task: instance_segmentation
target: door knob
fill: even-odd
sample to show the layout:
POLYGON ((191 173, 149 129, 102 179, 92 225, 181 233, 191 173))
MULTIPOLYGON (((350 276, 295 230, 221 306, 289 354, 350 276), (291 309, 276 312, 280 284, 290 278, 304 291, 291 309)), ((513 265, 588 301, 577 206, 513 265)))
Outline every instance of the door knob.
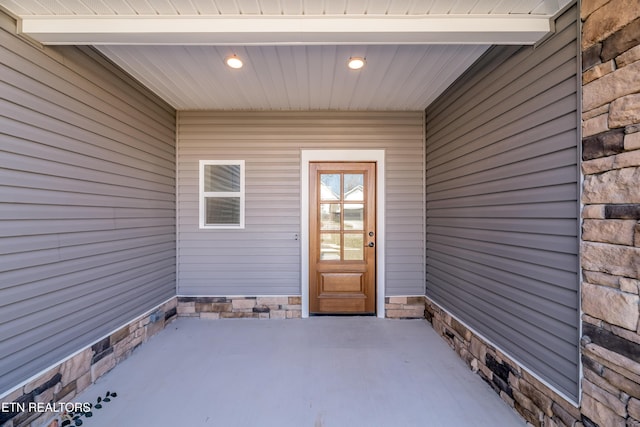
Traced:
POLYGON ((368 247, 374 247, 375 245, 375 243, 373 242, 369 242, 368 245, 368 247))

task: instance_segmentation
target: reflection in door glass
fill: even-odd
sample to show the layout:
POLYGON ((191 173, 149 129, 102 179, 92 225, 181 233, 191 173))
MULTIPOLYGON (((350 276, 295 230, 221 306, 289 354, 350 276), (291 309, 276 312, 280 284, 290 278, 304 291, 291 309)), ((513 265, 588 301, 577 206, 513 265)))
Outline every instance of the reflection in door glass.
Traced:
POLYGON ((358 260, 360 261, 364 259, 364 237, 362 233, 357 234, 345 233, 344 236, 344 260, 358 260))
POLYGON ((344 174, 344 201, 364 201, 364 192, 363 188, 364 176, 363 174, 344 174))
POLYGON ((363 230, 364 216, 364 204, 348 204, 344 203, 344 230, 363 230))
POLYGON ((320 174, 321 195, 320 193, 321 200, 340 200, 340 194, 341 196, 340 187, 340 174, 320 174))
POLYGON ((321 230, 340 230, 341 216, 340 212, 341 205, 338 203, 321 203, 321 230))
POLYGON ((320 260, 340 260, 341 258, 340 234, 321 233, 320 256, 320 260))

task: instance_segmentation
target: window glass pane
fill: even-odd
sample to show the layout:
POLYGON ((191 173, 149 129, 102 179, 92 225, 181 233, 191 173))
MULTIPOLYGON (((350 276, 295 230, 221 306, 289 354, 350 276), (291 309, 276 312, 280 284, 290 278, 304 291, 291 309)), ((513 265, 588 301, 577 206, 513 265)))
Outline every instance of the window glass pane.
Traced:
POLYGON ((320 174, 321 196, 321 200, 340 200, 340 174, 320 174))
POLYGON ((241 167, 238 163, 231 165, 205 165, 204 170, 204 192, 240 192, 240 171, 241 167))
POLYGON ((340 234, 321 233, 320 260, 341 260, 340 248, 340 234))
POLYGON ((321 203, 321 230, 340 230, 340 204, 336 203, 332 204, 326 203, 321 203))
POLYGON ((363 230, 364 206, 363 204, 348 204, 344 203, 344 230, 363 230))
POLYGON ((206 213, 205 211, 206 224, 213 225, 213 224, 228 225, 240 225, 240 197, 208 197, 206 200, 206 213))
POLYGON ((356 234, 345 233, 344 238, 344 260, 364 260, 364 236, 362 233, 356 234))
POLYGON ((362 174, 344 174, 344 200, 349 201, 364 201, 364 193, 363 189, 364 175, 362 174))

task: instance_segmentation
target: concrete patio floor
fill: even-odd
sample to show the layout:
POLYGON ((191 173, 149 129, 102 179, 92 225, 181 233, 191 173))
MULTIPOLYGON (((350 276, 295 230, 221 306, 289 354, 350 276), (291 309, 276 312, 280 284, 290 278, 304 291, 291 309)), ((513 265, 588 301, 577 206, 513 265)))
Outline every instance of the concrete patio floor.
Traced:
POLYGON ((118 396, 85 421, 85 426, 307 426, 311 427, 442 426, 524 426, 525 422, 495 394, 492 389, 467 367, 425 321, 392 320, 369 317, 316 317, 308 319, 258 321, 242 319, 222 320, 178 319, 135 351, 133 355, 73 400, 93 402, 107 391, 116 392, 118 396))

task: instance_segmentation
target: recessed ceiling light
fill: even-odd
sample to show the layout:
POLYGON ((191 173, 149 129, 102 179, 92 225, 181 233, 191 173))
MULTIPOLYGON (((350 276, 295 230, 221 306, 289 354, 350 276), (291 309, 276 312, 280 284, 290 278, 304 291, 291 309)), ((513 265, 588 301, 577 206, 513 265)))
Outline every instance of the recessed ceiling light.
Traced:
POLYGON ((348 66, 350 69, 357 70, 362 68, 365 64, 365 58, 361 57, 351 57, 348 62, 348 66))
POLYGON ((243 64, 242 60, 235 55, 231 55, 233 56, 230 56, 225 59, 225 63, 230 67, 236 69, 240 69, 243 65, 243 64))

